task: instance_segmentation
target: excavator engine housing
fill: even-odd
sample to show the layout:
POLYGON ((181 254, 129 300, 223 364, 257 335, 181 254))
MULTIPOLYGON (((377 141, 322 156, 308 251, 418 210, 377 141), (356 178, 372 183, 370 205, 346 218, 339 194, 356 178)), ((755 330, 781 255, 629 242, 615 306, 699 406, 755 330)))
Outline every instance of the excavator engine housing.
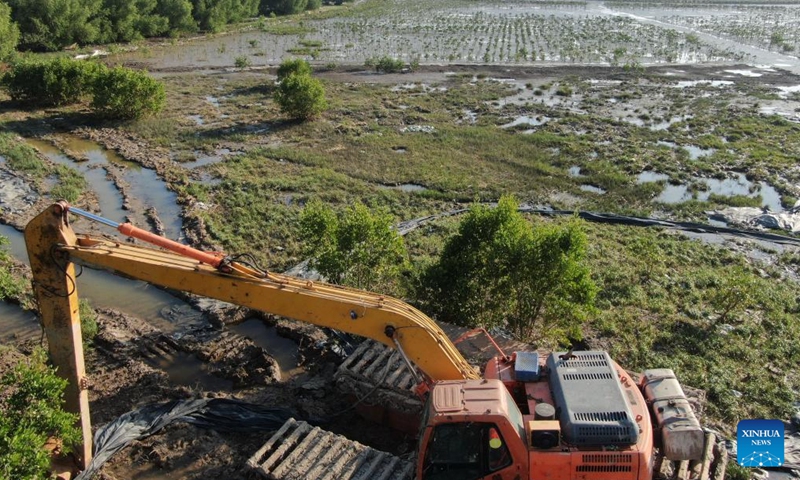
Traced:
POLYGON ((558 414, 563 436, 568 443, 578 446, 590 446, 613 445, 623 446, 632 445, 638 441, 638 428, 623 391, 617 373, 607 352, 601 351, 579 351, 551 355, 547 361, 550 383, 558 414))

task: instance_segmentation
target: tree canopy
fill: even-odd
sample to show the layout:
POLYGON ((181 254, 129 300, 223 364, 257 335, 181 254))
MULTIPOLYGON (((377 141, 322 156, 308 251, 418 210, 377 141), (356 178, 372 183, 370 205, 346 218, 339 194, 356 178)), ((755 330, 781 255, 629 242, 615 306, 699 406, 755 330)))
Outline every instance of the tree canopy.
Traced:
POLYGON ((59 50, 74 43, 83 44, 97 41, 100 31, 100 20, 99 15, 103 0, 52 0, 48 1, 34 0, 9 0, 9 4, 12 10, 12 18, 18 25, 21 33, 20 44, 21 48, 33 50, 59 50))
POLYGON ((244 21, 257 15, 259 11, 283 14, 298 13, 306 9, 319 8, 319 0, 70 0, 8 0, 7 4, 0 0, 0 61, 10 47, 38 51, 56 51, 75 44, 82 45, 94 43, 127 42, 143 38, 168 35, 174 36, 199 30, 214 32, 222 30, 228 24, 244 21))
POLYGON ((290 75, 292 74, 311 75, 312 71, 310 65, 306 60, 299 58, 290 58, 282 61, 277 71, 277 80, 282 81, 290 75))
POLYGON ((116 67, 98 75, 93 84, 93 98, 90 106, 98 115, 110 118, 126 120, 135 119, 160 112, 165 102, 165 92, 163 84, 152 78, 145 72, 133 70, 122 67, 116 67))
POLYGON ((227 24, 241 21, 247 18, 252 17, 258 14, 259 4, 259 0, 192 0, 193 8, 193 16, 199 27, 202 30, 215 32, 220 30, 227 24))
POLYGON ((16 24, 11 20, 11 8, 6 4, 0 1, 0 62, 5 61, 12 57, 16 49, 19 39, 19 30, 16 24))
POLYGON ((473 206, 462 221, 456 234, 447 241, 437 261, 423 273, 420 283, 420 296, 427 304, 426 309, 442 320, 470 326, 507 326, 519 339, 535 337, 563 341, 580 338, 580 327, 592 311, 596 288, 584 263, 586 239, 579 220, 573 220, 566 224, 541 224, 533 228, 519 212, 517 202, 512 197, 502 197, 496 208, 480 205, 473 206))
POLYGON ((295 119, 308 120, 317 116, 328 107, 322 82, 308 74, 300 73, 292 73, 281 80, 274 94, 274 99, 279 105, 282 112, 295 119))
POLYGON ((310 201, 301 214, 300 221, 302 237, 305 241, 305 253, 313 258, 310 264, 332 283, 370 290, 390 291, 407 256, 403 240, 396 231, 392 229, 392 216, 383 209, 372 209, 358 202, 338 213, 318 201, 310 201))

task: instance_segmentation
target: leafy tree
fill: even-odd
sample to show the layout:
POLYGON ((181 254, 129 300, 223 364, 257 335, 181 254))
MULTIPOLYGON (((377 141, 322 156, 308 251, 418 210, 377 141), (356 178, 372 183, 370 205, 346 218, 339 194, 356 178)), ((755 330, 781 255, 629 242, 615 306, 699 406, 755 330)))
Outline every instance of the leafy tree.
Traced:
POLYGON ((382 290, 391 290, 390 284, 395 281, 406 256, 406 251, 402 239, 392 227, 392 217, 384 209, 372 209, 358 202, 337 215, 332 209, 316 200, 308 203, 300 217, 300 225, 302 236, 306 240, 305 253, 313 258, 311 265, 332 283, 370 290, 374 290, 379 285, 382 290))
POLYGON ((181 32, 193 32, 197 30, 197 24, 192 16, 192 4, 190 0, 159 0, 156 9, 157 13, 168 20, 169 26, 169 33, 173 36, 181 32))
POLYGON ((550 339, 580 338, 580 326, 592 311, 596 288, 584 263, 586 238, 577 219, 566 225, 541 225, 534 230, 517 210, 517 203, 512 197, 503 196, 496 208, 473 206, 461 223, 457 234, 447 241, 437 262, 428 267, 421 277, 420 297, 429 304, 427 309, 443 320, 471 326, 491 326, 506 325, 520 338, 529 339, 539 323, 550 339))
POLYGON ((93 98, 91 104, 92 109, 99 115, 105 117, 124 120, 135 119, 160 112, 163 108, 165 101, 165 93, 163 84, 152 78, 145 72, 133 70, 122 67, 114 67, 97 76, 93 84, 93 98))
POLYGON ((105 42, 123 41, 127 42, 140 39, 144 37, 150 37, 165 34, 169 28, 169 19, 156 13, 157 0, 104 0, 100 41, 105 42))
POLYGON ((277 71, 277 80, 282 81, 290 75, 292 74, 307 75, 311 75, 312 71, 310 65, 306 60, 298 58, 293 58, 282 61, 277 71))
POLYGON ((262 6, 262 10, 275 12, 280 15, 286 15, 299 13, 307 9, 309 0, 265 0, 265 6, 262 6))
POLYGON ((322 5, 322 0, 308 0, 306 7, 305 5, 305 10, 314 10, 319 9, 322 5))
POLYGON ((9 0, 8 3, 11 7, 13 20, 17 22, 21 33, 20 44, 21 48, 35 50, 59 50, 74 43, 85 44, 97 41, 100 32, 98 16, 102 6, 102 0, 9 0))
POLYGON ((296 119, 308 120, 317 116, 328 107, 325 97, 324 87, 320 81, 308 75, 300 74, 292 74, 281 81, 274 94, 274 99, 279 105, 282 112, 296 119))
POLYGON ((78 416, 62 411, 63 392, 67 382, 56 376, 52 368, 46 366, 46 356, 43 350, 37 350, 27 362, 21 363, 0 378, 0 479, 31 479, 46 478, 49 465, 49 455, 44 446, 49 437, 62 441, 64 453, 68 453, 81 439, 80 431, 75 425, 78 416))
POLYGON ((17 26, 11 19, 11 8, 6 4, 0 1, 0 62, 10 59, 15 52, 19 39, 19 30, 17 26))
POLYGON ((226 24, 231 23, 238 22, 258 14, 259 0, 192 0, 193 6, 192 14, 201 30, 216 32, 222 30, 226 24))
POLYGON ((105 67, 97 63, 60 57, 48 61, 26 60, 15 63, 2 79, 0 83, 14 100, 50 106, 66 105, 79 101, 90 89, 94 79, 105 67))

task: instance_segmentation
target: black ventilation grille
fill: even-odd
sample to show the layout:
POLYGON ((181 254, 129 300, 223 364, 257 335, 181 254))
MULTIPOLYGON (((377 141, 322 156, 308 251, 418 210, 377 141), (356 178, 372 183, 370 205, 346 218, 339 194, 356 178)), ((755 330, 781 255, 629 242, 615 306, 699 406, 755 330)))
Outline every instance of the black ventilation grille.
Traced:
POLYGON ((574 418, 579 421, 602 422, 614 422, 624 420, 628 418, 627 414, 623 410, 618 412, 578 412, 574 414, 574 418))
POLYGON ((564 368, 574 368, 597 367, 608 367, 609 365, 603 361, 591 360, 584 360, 563 360, 559 362, 558 366, 564 368))
POLYGON ((602 454, 586 454, 582 455, 582 462, 587 463, 617 464, 620 463, 633 463, 633 455, 627 454, 604 453, 602 454))
POLYGON ((563 376, 564 380, 570 381, 577 380, 585 381, 590 380, 606 380, 613 379, 613 376, 609 373, 583 373, 579 374, 566 374, 563 376))
POLYGON ((599 472, 608 473, 631 472, 632 470, 632 465, 579 465, 575 468, 577 472, 599 472))
POLYGON ((631 428, 612 426, 585 426, 577 428, 579 439, 575 443, 579 445, 593 445, 605 443, 608 439, 614 439, 614 443, 631 444, 631 428))

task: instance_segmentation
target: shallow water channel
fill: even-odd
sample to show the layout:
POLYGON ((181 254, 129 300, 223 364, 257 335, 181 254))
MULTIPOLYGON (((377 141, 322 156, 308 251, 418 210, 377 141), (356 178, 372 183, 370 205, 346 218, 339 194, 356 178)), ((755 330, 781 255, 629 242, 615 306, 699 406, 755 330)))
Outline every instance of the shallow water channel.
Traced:
MULTIPOLYGON (((118 222, 125 222, 128 213, 123 207, 123 196, 114 181, 108 177, 106 167, 111 164, 124 168, 123 180, 128 183, 127 193, 145 204, 156 208, 169 237, 177 238, 181 230, 181 210, 175 201, 176 197, 154 171, 125 160, 115 153, 107 150, 95 143, 69 136, 58 136, 63 146, 73 155, 87 160, 78 162, 73 160, 57 147, 46 141, 29 139, 28 143, 39 150, 52 161, 80 171, 98 197, 102 216, 118 222)), ((77 280, 79 297, 88 299, 96 308, 112 308, 145 320, 166 333, 172 333, 197 324, 200 314, 185 302, 163 290, 144 282, 120 277, 105 271, 79 267, 80 276, 77 280)), ((300 372, 297 366, 297 344, 280 336, 261 322, 251 320, 231 328, 236 332, 250 338, 277 360, 283 379, 300 372)), ((207 388, 229 388, 227 381, 208 375, 202 362, 193 355, 178 354, 158 360, 154 366, 163 369, 177 383, 198 383, 207 388)), ((15 305, 0 302, 0 344, 11 344, 40 337, 42 333, 35 315, 15 305)), ((23 233, 8 225, 0 224, 0 235, 9 239, 8 252, 19 261, 29 263, 23 233)))
POLYGON ((123 208, 124 199, 122 193, 108 176, 106 166, 113 165, 124 168, 122 178, 127 184, 126 195, 141 202, 147 207, 155 208, 164 226, 166 237, 174 239, 180 238, 182 221, 180 208, 176 202, 178 196, 167 187, 154 170, 145 168, 133 162, 127 161, 114 152, 103 148, 99 144, 72 136, 59 136, 64 142, 64 146, 71 154, 86 158, 86 161, 77 162, 68 157, 62 150, 45 141, 34 139, 27 139, 28 143, 46 156, 55 163, 68 166, 79 171, 83 174, 93 191, 97 194, 102 216, 118 222, 126 222, 127 212, 123 208))

